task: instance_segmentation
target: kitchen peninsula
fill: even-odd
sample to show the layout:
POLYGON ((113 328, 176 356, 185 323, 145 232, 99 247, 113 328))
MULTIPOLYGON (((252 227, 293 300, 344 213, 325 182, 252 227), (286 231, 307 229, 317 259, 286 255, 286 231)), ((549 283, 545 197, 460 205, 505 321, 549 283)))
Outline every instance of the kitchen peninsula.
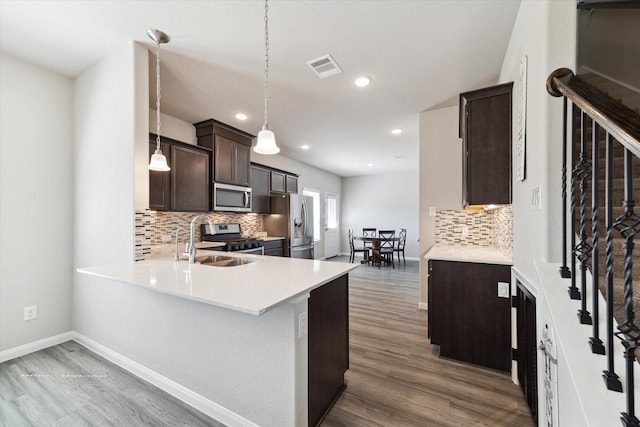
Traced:
POLYGON ((348 272, 357 265, 322 261, 251 255, 237 255, 226 252, 198 251, 198 257, 219 255, 228 258, 241 258, 249 262, 229 267, 223 267, 162 259, 85 268, 79 268, 78 272, 99 278, 88 283, 85 292, 91 296, 90 327, 85 331, 79 331, 79 341, 109 358, 126 361, 122 364, 137 367, 138 372, 149 373, 146 378, 195 407, 228 425, 293 426, 316 425, 344 387, 344 372, 348 367, 348 272))

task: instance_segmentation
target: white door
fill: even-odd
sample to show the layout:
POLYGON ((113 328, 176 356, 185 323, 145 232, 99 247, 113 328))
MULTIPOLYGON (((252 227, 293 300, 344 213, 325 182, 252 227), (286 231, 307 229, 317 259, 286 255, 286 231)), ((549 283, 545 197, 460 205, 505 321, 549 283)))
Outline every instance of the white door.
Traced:
POLYGON ((338 235, 339 225, 339 194, 325 193, 325 257, 328 258, 336 256, 339 254, 339 239, 338 235))

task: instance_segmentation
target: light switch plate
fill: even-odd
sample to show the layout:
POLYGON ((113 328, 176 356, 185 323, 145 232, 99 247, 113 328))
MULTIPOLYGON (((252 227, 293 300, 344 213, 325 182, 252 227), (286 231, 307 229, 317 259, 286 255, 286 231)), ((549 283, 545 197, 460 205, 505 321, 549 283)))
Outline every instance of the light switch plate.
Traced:
POLYGON ((436 208, 434 207, 429 207, 429 216, 431 217, 435 217, 436 215, 436 208))
POLYGON ((538 210, 542 209, 541 208, 541 187, 539 186, 533 189, 532 188, 531 204, 532 208, 538 210))
POLYGON ((507 282, 498 282, 498 297, 505 298, 509 298, 510 296, 509 283, 507 282))

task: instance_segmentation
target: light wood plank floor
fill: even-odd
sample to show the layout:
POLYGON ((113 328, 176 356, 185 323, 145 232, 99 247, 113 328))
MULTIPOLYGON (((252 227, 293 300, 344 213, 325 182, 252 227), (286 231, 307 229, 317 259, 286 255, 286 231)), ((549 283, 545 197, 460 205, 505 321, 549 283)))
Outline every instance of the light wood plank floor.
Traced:
MULTIPOLYGON (((350 368, 346 375, 347 387, 321 427, 354 426, 506 426, 522 427, 534 426, 519 386, 512 383, 508 375, 459 362, 438 358, 437 347, 430 344, 427 337, 427 312, 418 309, 419 293, 418 261, 407 261, 406 268, 402 264, 394 269, 384 267, 380 269, 364 265, 350 273, 350 368)), ((333 261, 348 262, 347 257, 335 257, 333 261)))
POLYGON ((0 364, 0 426, 14 427, 31 426, 117 426, 121 427, 154 426, 224 426, 161 390, 136 377, 73 341, 65 343, 23 356, 0 364))

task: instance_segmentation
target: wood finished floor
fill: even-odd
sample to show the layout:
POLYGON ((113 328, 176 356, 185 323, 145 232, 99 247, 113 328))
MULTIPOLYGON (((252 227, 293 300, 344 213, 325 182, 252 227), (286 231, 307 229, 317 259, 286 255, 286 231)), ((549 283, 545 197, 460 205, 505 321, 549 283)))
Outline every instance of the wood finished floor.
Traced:
POLYGON ((68 342, 17 358, 0 364, 0 426, 12 427, 35 426, 116 426, 120 427, 155 426, 224 426, 161 390, 134 376, 75 342, 68 342))
MULTIPOLYGON (((418 261, 407 261, 407 265, 379 269, 364 265, 350 273, 350 368, 346 374, 347 387, 324 421, 321 427, 354 426, 506 426, 523 427, 534 426, 519 386, 512 383, 508 375, 437 357, 437 347, 430 344, 427 338, 427 312, 418 309, 419 293, 418 261)), ((347 262, 347 257, 336 257, 334 261, 347 262)))
MULTIPOLYGON (((350 274, 350 368, 346 375, 347 387, 321 427, 354 426, 510 426, 525 427, 533 425, 519 387, 513 384, 507 375, 437 357, 435 347, 430 345, 426 336, 427 312, 418 309, 418 262, 408 261, 406 267, 396 265, 396 269, 363 266, 350 274)), ((74 342, 65 343, 0 364, 0 426, 223 426, 215 421, 160 390, 130 374, 74 342)), ((338 257, 332 261, 347 262, 347 257, 338 257)))

